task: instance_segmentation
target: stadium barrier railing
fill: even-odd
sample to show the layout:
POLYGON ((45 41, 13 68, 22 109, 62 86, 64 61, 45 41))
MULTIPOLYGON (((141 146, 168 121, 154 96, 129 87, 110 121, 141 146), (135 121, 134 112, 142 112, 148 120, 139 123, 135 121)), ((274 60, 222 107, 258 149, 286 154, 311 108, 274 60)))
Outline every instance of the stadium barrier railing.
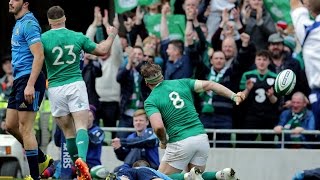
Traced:
MULTIPOLYGON (((314 141, 285 141, 285 135, 287 134, 291 134, 294 132, 291 130, 284 130, 279 134, 277 133, 273 130, 251 129, 205 129, 208 134, 211 133, 213 134, 213 139, 209 141, 209 142, 213 144, 213 148, 214 147, 219 143, 242 144, 269 144, 280 145, 279 148, 285 148, 285 145, 294 144, 305 145, 303 144, 310 145, 320 145, 320 143, 319 138, 314 138, 314 141), (216 140, 217 134, 228 134, 232 135, 241 134, 257 134, 257 136, 260 134, 270 134, 279 135, 280 139, 273 141, 262 141, 258 139, 253 141, 244 141, 236 140, 236 138, 230 138, 230 140, 216 140)), ((134 128, 112 127, 101 127, 101 129, 105 132, 135 132, 134 128)), ((301 134, 306 135, 311 135, 315 136, 315 137, 320 135, 320 131, 318 130, 305 130, 301 132, 301 134)))

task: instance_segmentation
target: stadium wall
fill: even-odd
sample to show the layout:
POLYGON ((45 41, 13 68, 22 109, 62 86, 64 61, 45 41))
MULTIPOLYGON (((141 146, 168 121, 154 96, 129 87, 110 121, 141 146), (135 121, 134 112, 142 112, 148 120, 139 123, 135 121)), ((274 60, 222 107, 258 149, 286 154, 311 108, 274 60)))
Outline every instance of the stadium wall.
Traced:
MULTIPOLYGON (((320 158, 318 150, 304 149, 256 149, 216 148, 210 150, 209 158, 207 164, 207 171, 215 171, 220 170, 226 167, 231 167, 235 169, 238 178, 242 180, 292 180, 293 175, 299 170, 312 169, 320 166, 320 158)), ((112 171, 115 167, 121 165, 121 161, 117 160, 112 147, 110 146, 103 146, 102 161, 106 168, 112 171)), ((47 148, 47 153, 51 155, 56 159, 59 158, 59 149, 52 143, 50 143, 47 148)), ((161 158, 164 151, 160 151, 161 158)))

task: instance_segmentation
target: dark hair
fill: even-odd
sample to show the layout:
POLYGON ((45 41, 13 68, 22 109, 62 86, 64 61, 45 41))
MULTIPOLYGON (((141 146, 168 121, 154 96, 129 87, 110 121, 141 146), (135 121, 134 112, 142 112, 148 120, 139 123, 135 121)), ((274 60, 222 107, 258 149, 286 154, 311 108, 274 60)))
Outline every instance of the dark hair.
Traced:
POLYGON ((270 60, 272 59, 270 54, 269 51, 265 50, 260 50, 256 52, 256 57, 260 56, 261 57, 265 57, 270 60))
POLYGON ((224 52, 220 50, 216 50, 218 51, 214 51, 212 54, 213 57, 213 54, 218 53, 222 53, 226 59, 226 56, 224 52))
POLYGON ((1 59, 2 63, 3 62, 10 60, 11 61, 12 60, 12 56, 9 54, 4 55, 1 59))
POLYGON ((30 0, 23 0, 23 3, 28 2, 30 4, 34 1, 30 0))
POLYGON ((47 12, 47 18, 50 19, 57 19, 62 18, 65 14, 63 9, 59 6, 52 6, 47 12))
POLYGON ((32 9, 30 8, 35 6, 34 5, 35 0, 34 2, 34 0, 23 0, 23 4, 24 3, 28 2, 28 9, 31 11, 36 10, 34 8, 32 9), (32 6, 32 5, 33 5, 33 6, 32 6))
POLYGON ((184 48, 184 44, 182 40, 172 40, 168 43, 173 45, 179 50, 180 54, 183 54, 184 48))
POLYGON ((134 48, 132 49, 136 48, 141 49, 142 53, 144 53, 143 48, 140 46, 136 45, 132 47, 134 48))

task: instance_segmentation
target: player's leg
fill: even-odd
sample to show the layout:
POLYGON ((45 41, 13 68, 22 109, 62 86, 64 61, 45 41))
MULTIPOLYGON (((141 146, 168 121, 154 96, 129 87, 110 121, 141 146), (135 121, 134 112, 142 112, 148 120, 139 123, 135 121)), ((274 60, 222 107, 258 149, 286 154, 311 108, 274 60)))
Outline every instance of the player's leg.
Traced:
MULTIPOLYGON (((35 90, 35 95, 34 93, 35 98, 33 103, 32 106, 33 110, 36 114, 37 111, 39 111, 39 107, 40 107, 45 93, 46 87, 46 80, 45 75, 41 72, 39 75, 37 80, 34 86, 35 90)), ((41 175, 44 170, 50 166, 54 161, 52 157, 48 155, 45 155, 42 150, 38 147, 38 158, 39 174, 41 175)), ((24 81, 25 85, 26 85, 28 81, 24 81)), ((29 77, 28 78, 29 80, 29 77)))
POLYGON ((8 108, 9 117, 8 118, 9 131, 11 131, 23 145, 24 149, 25 149, 30 171, 31 176, 34 180, 39 178, 38 156, 39 154, 37 141, 33 130, 36 113, 39 109, 44 93, 45 89, 45 79, 43 74, 41 73, 38 78, 34 86, 35 91, 34 95, 34 99, 31 104, 27 103, 24 98, 24 91, 28 81, 29 75, 22 76, 14 81, 13 90, 9 97, 8 108))
POLYGON ((17 108, 18 108, 20 104, 19 105, 16 98, 18 91, 17 83, 19 80, 19 79, 15 81, 14 81, 11 94, 10 95, 8 100, 8 104, 6 112, 6 125, 7 131, 17 139, 22 145, 23 147, 23 142, 22 137, 19 130, 19 123, 18 112, 17 108))
POLYGON ((74 112, 72 114, 74 121, 76 132, 76 142, 78 150, 78 155, 82 160, 86 161, 86 157, 88 149, 89 142, 89 138, 87 128, 88 124, 89 112, 88 110, 80 110, 82 111, 74 112))
POLYGON ((176 180, 196 180, 200 179, 207 180, 237 180, 237 178, 235 176, 235 171, 231 168, 226 168, 222 170, 217 172, 213 171, 207 171, 202 173, 202 176, 201 174, 201 170, 195 168, 190 171, 191 172, 183 173, 177 173, 169 175, 168 175, 171 179, 176 180))
POLYGON ((78 152, 78 158, 75 163, 76 167, 80 170, 81 174, 81 176, 83 176, 87 179, 91 179, 89 169, 86 163, 86 158, 88 150, 89 142, 89 138, 87 128, 88 128, 89 114, 89 105, 87 91, 85 83, 82 81, 77 81, 79 82, 72 83, 72 94, 69 98, 68 106, 72 115, 76 131, 76 144, 78 152))
POLYGON ((89 169, 86 163, 86 158, 88 150, 89 142, 89 138, 87 130, 89 114, 89 110, 82 110, 77 112, 73 112, 72 115, 74 119, 74 123, 76 128, 76 143, 78 151, 78 155, 79 157, 76 161, 75 163, 76 167, 80 170, 81 174, 81 176, 84 176, 86 180, 87 179, 91 179, 91 177, 89 169))
POLYGON ((209 151, 210 149, 207 135, 206 134, 203 134, 195 136, 189 138, 190 146, 193 147, 191 146, 197 147, 197 149, 193 156, 188 165, 189 170, 190 169, 189 173, 186 173, 185 178, 186 180, 186 177, 190 177, 190 179, 202 180, 202 179, 206 180, 210 179, 210 180, 214 179, 221 180, 236 180, 235 173, 235 171, 231 168, 226 168, 220 171, 216 172, 207 172, 203 173, 206 167, 207 160, 209 155, 209 151), (196 142, 198 142, 208 142, 206 143, 202 143, 200 144, 196 142), (197 143, 195 144, 192 143, 197 143))
POLYGON ((79 81, 77 82, 72 84, 72 96, 70 96, 68 104, 73 120, 76 132, 76 142, 78 150, 78 156, 84 161, 86 161, 86 157, 88 149, 89 142, 89 138, 87 128, 88 130, 89 112, 89 105, 87 92, 85 83, 83 81, 79 81))
POLYGON ((173 174, 176 173, 181 173, 182 171, 182 170, 172 167, 170 164, 164 161, 161 161, 158 169, 159 171, 167 175, 173 174))
POLYGON ((170 143, 168 143, 166 148, 159 167, 158 170, 163 173, 167 175, 168 175, 176 173, 180 173, 187 168, 188 165, 194 154, 194 147, 192 147, 190 143, 193 142, 189 140, 193 138, 190 137, 176 142, 170 143))
POLYGON ((64 116, 59 117, 55 117, 56 122, 59 127, 62 131, 65 137, 66 141, 67 148, 70 156, 74 163, 78 157, 78 152, 76 144, 75 136, 76 136, 75 128, 71 114, 69 114, 64 116))
POLYGON ((196 167, 200 169, 200 171, 204 172, 209 154, 210 146, 209 147, 209 142, 207 134, 199 134, 201 135, 194 136, 187 138, 189 139, 186 149, 191 149, 191 147, 194 151, 188 164, 188 171, 189 171, 194 167, 196 167), (204 142, 200 144, 198 142, 204 142))
MULTIPOLYGON (((6 116, 6 123, 7 131, 12 135, 24 146, 22 136, 19 130, 19 123, 18 114, 18 110, 9 108, 11 106, 13 105, 13 102, 11 102, 9 97, 9 106, 7 109, 6 116)), ((39 147, 38 149, 38 156, 39 170, 39 174, 40 174, 48 167, 53 163, 53 159, 49 155, 45 155, 41 149, 39 147)), ((15 104, 14 107, 15 109, 15 104)))
POLYGON ((71 114, 68 104, 68 96, 73 93, 68 91, 69 87, 69 85, 64 85, 66 86, 51 87, 48 89, 48 93, 50 104, 52 116, 53 116, 57 124, 63 133, 64 136, 66 140, 66 145, 70 156, 74 163, 78 156, 78 152, 77 150, 75 138, 76 138, 76 133, 75 128, 71 114))
MULTIPOLYGON (((31 122, 31 126, 32 126, 30 130, 24 131, 24 133, 20 133, 21 129, 22 132, 24 128, 28 129, 27 125, 23 126, 22 125, 20 130, 19 130, 20 125, 19 124, 19 118, 18 111, 19 110, 7 108, 6 120, 6 124, 8 132, 12 135, 21 143, 24 148, 26 152, 27 158, 29 165, 30 172, 33 179, 38 179, 39 174, 38 167, 38 163, 37 154, 38 156, 37 148, 37 144, 34 144, 34 140, 31 136, 31 142, 30 139, 30 131, 32 131, 31 134, 32 137, 33 129, 33 120, 28 117, 22 118, 24 119, 23 124, 27 123, 24 121, 31 122), (26 147, 24 143, 24 139, 28 141, 27 145, 26 147), (27 134, 26 138, 23 138, 22 138, 25 132, 27 134), (36 169, 34 170, 32 172, 32 169, 36 169), (32 146, 36 145, 35 146, 35 147, 32 146)), ((20 116, 25 116, 22 114, 20 114, 20 116)))
POLYGON ((22 137, 20 133, 19 128, 18 111, 15 109, 10 109, 8 108, 6 112, 6 120, 5 118, 6 123, 6 127, 8 132, 12 135, 23 145, 23 142, 22 137))
POLYGON ((24 149, 25 149, 28 162, 30 171, 30 174, 33 179, 39 179, 39 175, 38 156, 38 146, 33 127, 34 127, 34 121, 36 114, 36 112, 28 111, 20 111, 18 112, 19 122, 19 130, 21 134, 23 142, 24 149))

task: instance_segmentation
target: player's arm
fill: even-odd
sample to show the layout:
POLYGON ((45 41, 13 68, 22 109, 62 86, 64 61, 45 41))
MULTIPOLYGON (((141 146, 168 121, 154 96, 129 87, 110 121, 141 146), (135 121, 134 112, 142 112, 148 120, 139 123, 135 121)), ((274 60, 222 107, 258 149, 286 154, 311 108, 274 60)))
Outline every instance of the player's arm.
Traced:
POLYGON ((245 98, 245 94, 242 92, 238 92, 237 94, 232 91, 224 86, 218 83, 212 81, 196 80, 194 90, 199 93, 199 92, 208 91, 213 91, 219 95, 224 97, 229 98, 237 104, 237 105, 242 102, 245 98))
POLYGON ((163 143, 163 145, 167 144, 166 130, 165 129, 162 118, 161 114, 159 112, 157 113, 152 114, 149 118, 151 125, 155 133, 159 139, 162 145, 163 143))
POLYGON ((108 27, 107 28, 108 37, 107 39, 103 41, 98 44, 97 45, 93 52, 92 53, 92 54, 100 56, 106 55, 110 50, 111 47, 114 40, 114 39, 118 33, 118 30, 114 27, 110 26, 108 27))
POLYGON ((304 7, 301 1, 302 0, 290 0, 290 4, 291 8, 292 11, 300 7, 304 7))
POLYGON ((32 103, 34 99, 34 95, 35 91, 34 86, 42 69, 44 61, 44 52, 43 47, 41 42, 37 42, 29 46, 30 50, 34 57, 32 66, 32 70, 24 92, 25 98, 26 101, 31 104, 32 103))

